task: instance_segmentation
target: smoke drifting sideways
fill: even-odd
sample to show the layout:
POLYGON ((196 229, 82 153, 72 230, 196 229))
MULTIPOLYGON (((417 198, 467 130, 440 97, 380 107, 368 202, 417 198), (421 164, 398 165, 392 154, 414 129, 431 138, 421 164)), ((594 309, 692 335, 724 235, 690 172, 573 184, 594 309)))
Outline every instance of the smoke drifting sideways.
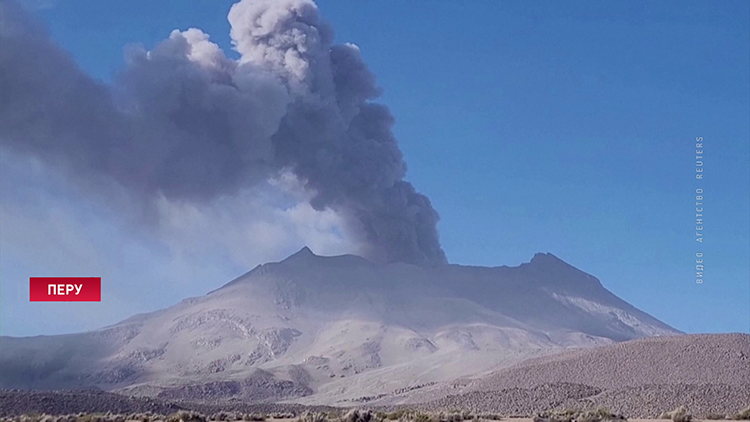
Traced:
POLYGON ((435 228, 439 218, 427 197, 404 180, 406 166, 392 130, 394 120, 387 107, 372 101, 380 94, 374 78, 354 44, 333 44, 333 30, 319 18, 317 6, 311 0, 243 0, 230 7, 231 39, 240 59, 231 59, 199 29, 175 30, 151 51, 131 46, 126 49, 126 64, 110 86, 88 77, 67 53, 53 42, 42 25, 12 0, 3 0, 0 10, 0 137, 2 148, 33 156, 63 171, 93 193, 90 180, 109 180, 122 186, 135 201, 147 203, 160 199, 204 204, 260 183, 283 171, 293 173, 309 194, 310 205, 317 210, 333 209, 343 219, 347 232, 366 246, 362 254, 375 261, 436 265, 447 262, 435 228))

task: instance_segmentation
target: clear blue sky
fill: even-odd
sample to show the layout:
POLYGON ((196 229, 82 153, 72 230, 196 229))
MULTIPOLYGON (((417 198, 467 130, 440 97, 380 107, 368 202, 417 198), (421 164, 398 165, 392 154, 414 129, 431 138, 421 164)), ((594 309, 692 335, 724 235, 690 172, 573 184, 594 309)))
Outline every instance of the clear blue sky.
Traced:
MULTIPOLYGON (((528 261, 535 252, 549 252, 600 279, 611 291, 645 311, 686 332, 750 332, 750 3, 746 1, 576 1, 360 2, 319 0, 321 15, 335 28, 337 42, 355 42, 384 89, 383 99, 397 119, 395 130, 409 167, 408 179, 430 197, 441 216, 441 241, 451 263, 479 265, 514 265, 528 261), (700 248, 695 241, 694 188, 705 187, 705 244, 700 248), (695 180, 695 137, 704 137, 706 178, 701 186, 695 180), (695 285, 695 252, 705 253, 705 283, 695 285)), ((53 38, 71 53, 88 73, 107 81, 122 64, 122 47, 133 42, 151 47, 175 29, 201 28, 226 50, 230 49, 226 16, 232 1, 105 1, 61 0, 36 12, 48 23, 53 38)), ((8 324, 6 313, 3 327, 8 334, 44 332, 32 322, 8 324)), ((214 283, 188 293, 201 294, 228 281, 217 279, 214 283)), ((151 309, 171 305, 175 297, 167 295, 163 302, 150 302, 151 309)), ((126 305, 120 313, 130 315, 126 305)))

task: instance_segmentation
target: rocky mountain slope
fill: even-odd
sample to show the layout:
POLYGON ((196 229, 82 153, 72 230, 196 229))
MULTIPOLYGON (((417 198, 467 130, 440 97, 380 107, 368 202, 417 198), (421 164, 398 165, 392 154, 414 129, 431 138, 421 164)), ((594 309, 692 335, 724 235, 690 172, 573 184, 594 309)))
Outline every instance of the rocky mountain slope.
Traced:
POLYGON ((679 334, 679 332, 616 297, 591 276, 548 254, 536 254, 530 262, 516 267, 473 267, 454 265, 424 267, 406 264, 376 264, 352 255, 321 258, 306 248, 281 262, 262 265, 205 296, 188 299, 168 309, 133 317, 108 328, 77 334, 23 338, 0 337, 0 387, 29 389, 94 388, 175 399, 199 400, 231 397, 260 401, 296 400, 339 405, 364 397, 388 394, 506 367, 532 357, 552 354, 568 348, 584 348, 646 337, 679 334))
POLYGON ((368 402, 370 406, 408 405, 429 409, 465 409, 477 412, 492 412, 504 414, 526 414, 535 410, 559 407, 578 408, 595 408, 600 406, 635 417, 657 417, 661 412, 683 406, 698 415, 717 414, 731 414, 750 405, 750 334, 701 334, 640 339, 584 350, 574 350, 532 359, 471 379, 457 380, 395 395, 391 395, 368 402))

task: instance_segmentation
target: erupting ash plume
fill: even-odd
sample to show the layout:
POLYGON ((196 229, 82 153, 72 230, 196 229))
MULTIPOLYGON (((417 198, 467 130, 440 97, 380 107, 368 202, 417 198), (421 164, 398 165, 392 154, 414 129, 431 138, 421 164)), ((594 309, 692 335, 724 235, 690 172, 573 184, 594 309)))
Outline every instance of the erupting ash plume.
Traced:
POLYGON ((367 245, 366 256, 379 261, 398 261, 427 265, 446 262, 436 231, 438 216, 427 198, 404 179, 406 167, 392 131, 393 118, 385 106, 371 102, 380 94, 374 78, 354 44, 334 45, 332 30, 320 20, 316 6, 311 0, 242 0, 230 9, 231 38, 240 59, 231 59, 199 29, 175 30, 151 51, 131 46, 126 53, 126 65, 111 86, 102 84, 83 73, 67 53, 51 41, 43 27, 11 0, 3 0, 0 11, 0 134, 3 148, 37 157, 66 171, 73 179, 109 179, 123 186, 134 198, 149 202, 161 197, 174 201, 206 202, 257 184, 283 171, 292 171, 311 194, 310 204, 317 210, 331 208, 344 218, 348 231, 367 245))

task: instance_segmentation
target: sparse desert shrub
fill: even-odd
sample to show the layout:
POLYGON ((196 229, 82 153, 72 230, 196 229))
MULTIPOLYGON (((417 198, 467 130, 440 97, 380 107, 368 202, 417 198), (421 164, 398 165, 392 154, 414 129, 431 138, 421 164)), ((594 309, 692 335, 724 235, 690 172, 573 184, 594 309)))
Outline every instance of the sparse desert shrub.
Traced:
POLYGON ((391 420, 412 419, 412 415, 417 412, 411 409, 401 409, 385 414, 385 419, 391 420))
POLYGON ((574 418, 578 411, 574 411, 570 409, 566 409, 553 412, 542 412, 537 414, 533 417, 534 422, 572 422, 574 418))
POLYGON ((577 420, 580 422, 588 422, 611 421, 622 421, 627 419, 623 415, 614 413, 608 409, 604 407, 600 407, 594 410, 584 412, 580 415, 578 415, 577 420))
POLYGON ((453 413, 451 414, 445 415, 444 421, 447 422, 463 422, 465 419, 462 413, 453 413))
POLYGON ((207 419, 205 415, 197 412, 187 411, 181 411, 170 415, 165 418, 166 422, 206 422, 207 419))
POLYGON ((222 411, 211 415, 209 419, 215 421, 222 421, 222 422, 231 420, 233 419, 230 415, 229 413, 222 411))
MULTIPOLYGON (((133 420, 136 420, 142 422, 151 422, 153 416, 147 413, 138 413, 140 414, 136 414, 133 420)), ((100 421, 83 421, 86 422, 102 422, 100 421)), ((78 422, 82 422, 79 418, 78 422)))
POLYGON ((329 421, 340 421, 347 412, 345 412, 345 409, 340 409, 336 410, 331 410, 325 413, 329 421))
POLYGON ((377 415, 370 411, 363 411, 355 409, 348 412, 343 418, 344 422, 381 422, 383 419, 378 419, 377 415))
POLYGON ((589 412, 582 414, 574 419, 577 422, 599 422, 603 420, 600 415, 594 412, 589 412))
MULTIPOLYGON (((77 417, 75 419, 76 422, 105 422, 106 420, 104 416, 100 414, 85 414, 79 413, 77 417)), ((142 420, 144 422, 149 422, 148 420, 144 420, 139 418, 138 420, 142 420)))
POLYGON ((687 410, 684 406, 681 406, 676 409, 668 413, 673 422, 688 422, 692 421, 692 416, 687 410))
POLYGON ((22 415, 22 421, 25 422, 40 422, 44 420, 45 419, 45 415, 34 413, 26 415, 22 415))
POLYGON ((253 421, 257 422, 266 420, 266 416, 264 414, 258 413, 252 413, 248 414, 244 414, 242 418, 245 421, 253 421))
POLYGON ((271 418, 276 419, 290 419, 295 417, 296 416, 294 413, 288 412, 274 412, 269 415, 271 418))
POLYGON ((725 418, 725 415, 720 414, 716 413, 707 413, 705 417, 706 420, 721 420, 725 418))
POLYGON ((430 415, 426 413, 421 412, 417 412, 413 414, 413 416, 412 420, 415 422, 434 422, 433 417, 430 415))
POLYGON ((298 422, 328 422, 327 414, 320 412, 305 412, 298 418, 298 422))
POLYGON ((181 418, 181 414, 184 412, 177 412, 166 416, 165 421, 166 422, 180 422, 181 418))
POLYGON ((732 418, 736 420, 750 420, 750 406, 748 406, 733 416, 732 418))

